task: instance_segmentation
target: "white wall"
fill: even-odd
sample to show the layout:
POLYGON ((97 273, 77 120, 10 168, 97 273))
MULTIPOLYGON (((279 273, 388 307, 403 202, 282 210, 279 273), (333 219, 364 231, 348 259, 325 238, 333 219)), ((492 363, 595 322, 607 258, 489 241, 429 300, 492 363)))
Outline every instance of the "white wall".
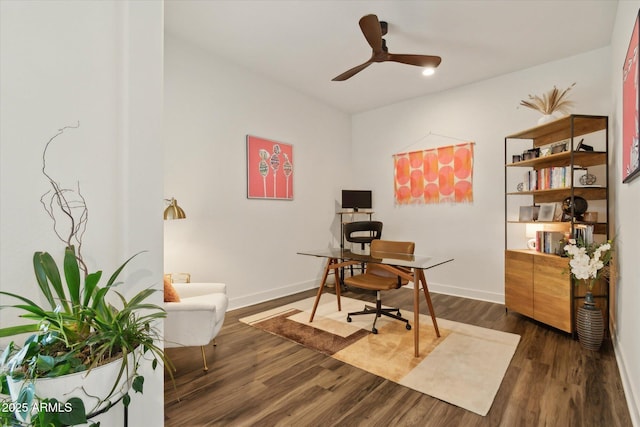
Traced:
POLYGON ((334 244, 339 232, 335 209, 342 188, 350 182, 350 117, 308 97, 234 65, 193 45, 167 34, 165 42, 165 197, 175 197, 188 216, 184 221, 165 221, 165 272, 191 272, 193 281, 218 281, 227 283, 231 307, 235 308, 317 286, 322 260, 295 254, 300 250, 326 247, 334 244), (292 144, 294 169, 294 201, 246 199, 246 155, 245 138, 247 134, 292 144))
POLYGON ((640 358, 640 339, 638 339, 638 326, 640 322, 640 313, 637 306, 640 299, 640 265, 637 260, 640 249, 640 177, 627 184, 621 184, 622 170, 622 154, 620 149, 622 138, 622 69, 633 27, 640 8, 640 1, 619 1, 615 27, 611 40, 612 51, 611 70, 612 76, 610 90, 613 95, 613 119, 612 124, 613 146, 613 169, 611 179, 614 183, 614 224, 617 237, 617 254, 619 269, 615 299, 617 308, 615 315, 614 345, 634 426, 640 426, 640 367, 637 362, 640 358))
MULTIPOLYGON (((47 250, 60 259, 64 245, 54 237, 51 222, 38 201, 49 186, 40 172, 42 151, 46 142, 59 128, 80 122, 80 129, 66 133, 54 143, 49 159, 52 173, 64 186, 73 187, 79 182, 89 208, 89 224, 84 240, 84 253, 91 270, 102 269, 108 275, 130 255, 141 250, 149 250, 126 269, 127 283, 121 290, 126 297, 148 286, 160 288, 162 269, 162 150, 159 144, 162 114, 162 48, 163 14, 161 2, 0 1, 0 89, 0 166, 0 288, 37 299, 37 286, 33 277, 31 259, 34 251, 47 250)), ((144 397, 133 396, 130 422, 135 425, 159 425, 163 424, 163 373, 159 371, 146 378, 144 397)), ((14 311, 2 310, 0 317, 3 326, 20 322, 14 311)), ((110 412, 105 423, 118 426, 122 421, 110 412)), ((0 296, 0 304, 9 304, 8 299, 0 296)), ((152 301, 161 303, 160 293, 152 301)))
POLYGON ((455 261, 427 272, 427 278, 431 290, 446 293, 504 303, 504 136, 534 126, 540 114, 517 105, 530 94, 540 94, 554 87, 565 88, 576 82, 570 98, 576 102, 574 113, 610 115, 610 52, 607 47, 577 56, 512 73, 492 79, 355 115, 353 121, 354 178, 360 187, 374 189, 376 217, 385 223, 383 237, 393 239, 410 239, 416 241, 416 253, 455 257, 455 261), (475 141, 474 180, 473 184, 474 202, 468 204, 394 206, 392 154, 407 151, 460 143, 460 140, 475 141), (456 138, 440 137, 433 134, 456 138))

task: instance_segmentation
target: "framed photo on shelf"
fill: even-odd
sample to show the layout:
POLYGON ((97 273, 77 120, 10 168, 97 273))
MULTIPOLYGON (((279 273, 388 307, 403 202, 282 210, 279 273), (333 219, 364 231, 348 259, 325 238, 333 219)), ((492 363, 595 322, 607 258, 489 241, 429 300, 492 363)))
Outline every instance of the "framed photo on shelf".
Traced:
POLYGON ((530 222, 534 221, 538 218, 539 208, 538 206, 519 206, 519 222, 530 222))
POLYGON ((558 202, 556 202, 555 205, 554 217, 553 221, 558 221, 556 222, 562 221, 563 214, 562 203, 558 202))
POLYGON ((622 75, 623 89, 622 100, 623 104, 622 119, 622 175, 623 183, 627 183, 639 176, 640 176, 640 154, 639 139, 640 117, 639 105, 640 101, 638 63, 638 53, 640 25, 640 11, 638 12, 623 66, 622 75))
POLYGON ((540 203, 540 209, 538 215, 538 221, 550 222, 554 221, 556 205, 555 203, 540 203))

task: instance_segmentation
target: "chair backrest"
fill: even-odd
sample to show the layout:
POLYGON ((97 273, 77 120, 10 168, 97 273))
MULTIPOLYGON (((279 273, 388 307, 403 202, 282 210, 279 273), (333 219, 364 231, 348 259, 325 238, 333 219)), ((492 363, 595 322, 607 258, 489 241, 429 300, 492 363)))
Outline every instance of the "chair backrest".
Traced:
POLYGON ((353 222, 350 222, 343 225, 344 236, 346 241, 353 243, 370 243, 374 240, 380 239, 382 233, 383 223, 379 221, 357 221, 353 222))
MULTIPOLYGON (((371 242, 370 255, 377 258, 376 253, 391 253, 411 255, 414 253, 415 247, 415 242, 401 241, 375 240, 371 242)), ((367 266, 366 273, 386 277, 397 277, 392 273, 384 269, 377 264, 373 263, 368 263, 367 266)), ((402 284, 406 284, 406 281, 402 280, 402 284)), ((383 255, 380 256, 382 259, 383 255)))

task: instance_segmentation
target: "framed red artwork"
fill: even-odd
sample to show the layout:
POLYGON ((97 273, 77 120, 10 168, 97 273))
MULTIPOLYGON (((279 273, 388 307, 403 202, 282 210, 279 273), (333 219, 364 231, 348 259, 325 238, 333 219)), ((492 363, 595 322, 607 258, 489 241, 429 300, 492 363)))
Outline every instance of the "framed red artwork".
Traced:
POLYGON ((639 176, 640 176, 640 159, 639 136, 640 119, 639 104, 640 103, 639 92, 638 54, 640 15, 640 11, 637 15, 630 42, 623 66, 623 83, 622 142, 623 146, 622 151, 622 173, 623 183, 627 183, 639 176))
POLYGON ((246 139, 247 147, 247 197, 261 199, 293 200, 294 192, 294 184, 293 145, 274 141, 254 136, 247 135, 246 139))

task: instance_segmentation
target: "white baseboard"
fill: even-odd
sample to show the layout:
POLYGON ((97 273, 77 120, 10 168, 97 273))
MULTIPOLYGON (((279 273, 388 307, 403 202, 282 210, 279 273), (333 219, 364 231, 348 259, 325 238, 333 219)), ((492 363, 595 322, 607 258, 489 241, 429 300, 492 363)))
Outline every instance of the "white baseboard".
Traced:
POLYGON ((640 406, 639 401, 640 397, 640 393, 634 389, 634 384, 631 380, 627 366, 626 360, 622 351, 618 344, 615 328, 612 328, 611 333, 611 338, 613 343, 618 369, 623 385, 627 406, 629 410, 631 420, 634 427, 640 427, 640 406))
MULTIPOLYGON (((431 293, 436 293, 472 299, 484 301, 501 304, 504 304, 504 294, 500 294, 466 288, 457 287, 438 283, 431 282, 427 284, 431 293)), ((406 287, 413 289, 413 283, 409 283, 406 287)))
MULTIPOLYGON (((233 310, 264 302, 286 296, 318 287, 318 279, 311 280, 297 283, 274 289, 266 290, 262 292, 241 296, 236 298, 230 298, 228 310, 233 310)), ((504 304, 504 295, 481 291, 473 289, 456 287, 432 282, 428 284, 430 292, 437 293, 479 300, 500 304, 504 304)), ((413 288, 413 283, 408 283, 407 288, 413 288)))
POLYGON ((229 303, 229 311, 268 301, 318 287, 319 285, 317 279, 307 281, 293 284, 278 288, 265 290, 266 291, 241 296, 236 298, 230 298, 229 303))

